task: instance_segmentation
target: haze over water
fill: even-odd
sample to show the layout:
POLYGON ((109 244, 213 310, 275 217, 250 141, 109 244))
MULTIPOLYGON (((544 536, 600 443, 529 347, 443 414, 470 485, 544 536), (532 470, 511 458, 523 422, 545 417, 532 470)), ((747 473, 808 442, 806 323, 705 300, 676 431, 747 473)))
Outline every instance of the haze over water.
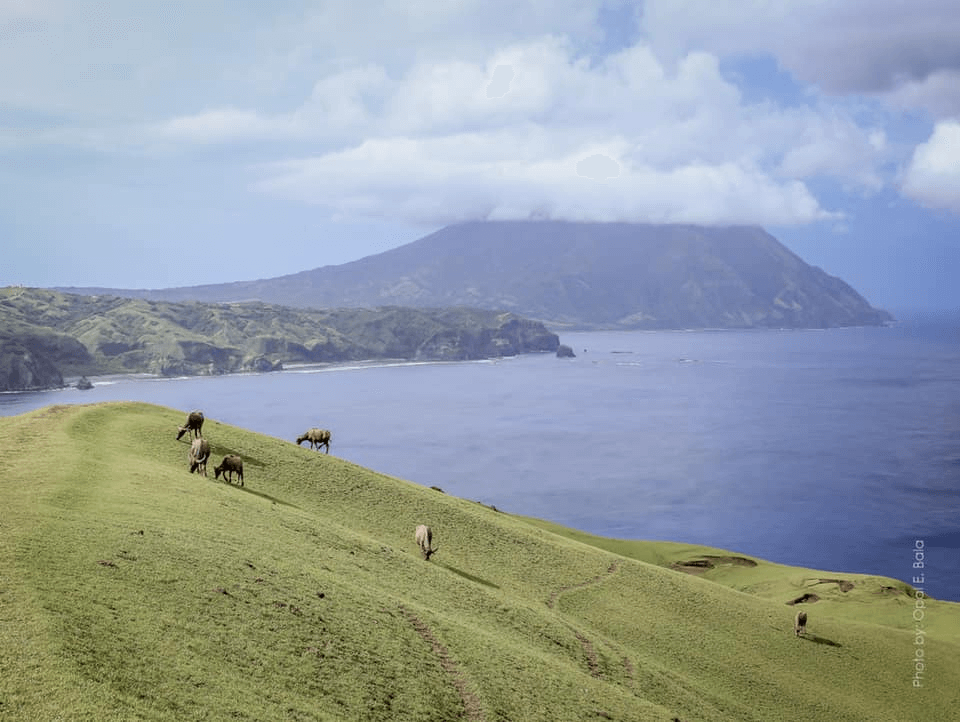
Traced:
POLYGON ((513 513, 540 517, 605 536, 701 543, 786 563, 838 572, 883 574, 911 582, 914 541, 923 539, 927 548, 924 589, 935 597, 960 601, 960 336, 956 325, 913 322, 894 327, 806 331, 567 333, 560 338, 578 353, 574 360, 540 354, 490 362, 447 364, 379 364, 290 369, 280 373, 166 380, 118 378, 84 393, 76 390, 0 395, 0 414, 11 415, 54 403, 81 403, 119 399, 142 400, 184 410, 203 409, 207 417, 289 440, 313 425, 331 428, 333 455, 513 513))

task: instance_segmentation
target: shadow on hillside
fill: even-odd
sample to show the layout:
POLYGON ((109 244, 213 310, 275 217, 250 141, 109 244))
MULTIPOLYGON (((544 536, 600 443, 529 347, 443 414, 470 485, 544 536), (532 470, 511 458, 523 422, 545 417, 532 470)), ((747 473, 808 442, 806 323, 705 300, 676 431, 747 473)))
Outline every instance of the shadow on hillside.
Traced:
POLYGON ((807 633, 807 634, 801 635, 801 638, 819 644, 835 647, 843 647, 840 643, 815 635, 807 633))
POLYGON ((438 565, 470 581, 481 584, 490 588, 499 589, 499 586, 489 581, 445 564, 440 563, 438 565))
MULTIPOLYGON (((260 497, 273 503, 299 509, 296 505, 260 491, 256 491, 245 486, 243 487, 235 487, 239 490, 260 497)), ((236 486, 227 482, 222 482, 232 486, 236 486)))
POLYGON ((219 444, 211 444, 213 452, 211 456, 215 456, 222 459, 223 456, 230 455, 235 455, 239 456, 243 459, 243 463, 248 466, 260 468, 266 468, 266 464, 256 457, 237 449, 219 444))

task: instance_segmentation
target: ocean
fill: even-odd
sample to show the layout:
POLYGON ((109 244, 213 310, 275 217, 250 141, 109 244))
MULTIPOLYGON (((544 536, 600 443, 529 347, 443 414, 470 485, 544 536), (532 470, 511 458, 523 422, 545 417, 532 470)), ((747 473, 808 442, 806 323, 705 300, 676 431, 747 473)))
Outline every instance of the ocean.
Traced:
POLYGON ((960 601, 960 325, 953 319, 925 318, 888 327, 820 330, 561 333, 561 341, 575 349, 573 360, 543 354, 469 363, 369 363, 289 368, 277 373, 167 379, 119 377, 96 379, 94 389, 0 394, 0 415, 17 414, 51 404, 136 399, 188 411, 201 408, 207 417, 292 441, 310 425, 332 430, 331 452, 350 461, 512 513, 539 517, 604 536, 706 544, 783 563, 842 573, 880 574, 912 582, 915 546, 924 544, 924 590, 933 597, 960 601))

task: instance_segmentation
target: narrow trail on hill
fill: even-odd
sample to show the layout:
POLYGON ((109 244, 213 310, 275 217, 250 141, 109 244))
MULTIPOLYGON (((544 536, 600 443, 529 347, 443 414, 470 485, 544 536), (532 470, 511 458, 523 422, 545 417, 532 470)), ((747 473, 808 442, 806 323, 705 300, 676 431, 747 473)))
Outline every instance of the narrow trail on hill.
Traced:
MULTIPOLYGON (((580 643, 586 657, 587 665, 590 675, 601 680, 605 677, 601 668, 598 655, 592 641, 580 631, 568 623, 567 625, 580 643)), ((552 592, 546 603, 549 609, 554 609, 561 594, 574 590, 582 589, 603 582, 618 570, 618 563, 615 559, 610 564, 605 574, 601 574, 583 582, 564 586, 552 592)), ((628 673, 633 672, 627 666, 628 673)), ((629 664, 629 660, 623 660, 629 664)))
POLYGON ((602 582, 618 570, 618 563, 615 559, 608 568, 606 574, 602 574, 586 581, 575 584, 563 586, 551 593, 546 605, 553 610, 561 594, 574 590, 584 588, 602 582))
POLYGON ((599 659, 591 640, 571 626, 571 629, 581 645, 586 655, 588 668, 592 677, 603 679, 603 674, 599 663, 599 659))
POLYGON ((401 611, 417 632, 431 647, 433 651, 439 658, 443 669, 450 677, 462 701, 467 719, 473 722, 484 722, 485 718, 481 704, 475 694, 470 690, 466 679, 457 662, 453 659, 445 646, 438 640, 429 627, 412 612, 400 605, 401 611))

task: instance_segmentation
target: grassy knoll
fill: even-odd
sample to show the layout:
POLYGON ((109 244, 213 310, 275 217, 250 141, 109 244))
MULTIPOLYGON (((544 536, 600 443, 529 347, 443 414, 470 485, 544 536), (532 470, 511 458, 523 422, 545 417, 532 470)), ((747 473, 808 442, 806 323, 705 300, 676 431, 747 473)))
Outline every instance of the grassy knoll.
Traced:
POLYGON ((960 604, 926 602, 923 688, 913 688, 915 641, 912 598, 902 582, 731 559, 727 552, 679 544, 611 540, 503 513, 279 440, 220 423, 210 409, 204 429, 217 464, 225 453, 240 453, 245 463, 245 487, 205 479, 187 472, 187 443, 173 440, 185 412, 136 402, 47 408, 0 421, 0 695, 0 719, 183 720, 674 720, 946 720, 960 710, 960 604), (807 639, 794 638, 789 600, 815 591, 807 639), (422 561, 412 537, 417 522, 431 524, 439 550, 430 562, 422 561))

